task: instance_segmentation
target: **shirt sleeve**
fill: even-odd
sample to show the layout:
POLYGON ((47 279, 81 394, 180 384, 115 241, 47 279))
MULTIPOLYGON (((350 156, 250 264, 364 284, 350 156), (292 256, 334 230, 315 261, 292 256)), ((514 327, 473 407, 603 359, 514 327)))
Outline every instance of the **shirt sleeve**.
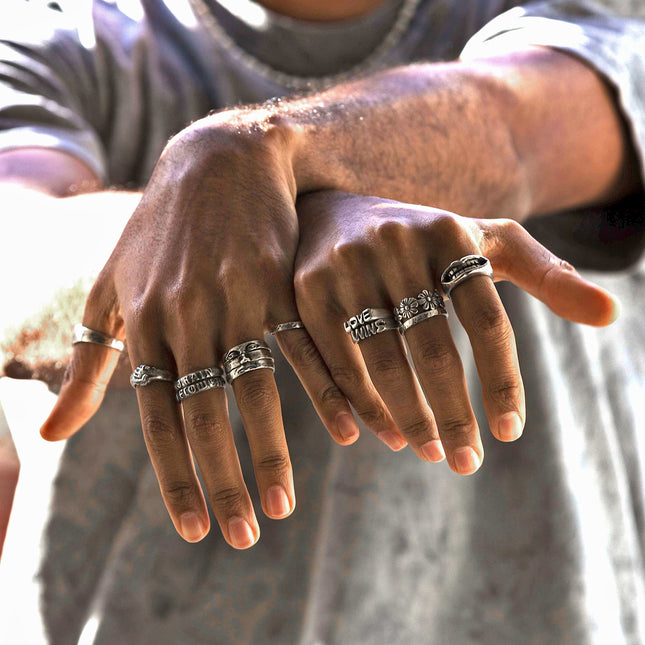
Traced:
POLYGON ((174 39, 166 35, 163 26, 150 21, 147 16, 136 18, 127 16, 113 3, 102 0, 77 0, 57 3, 63 10, 50 9, 45 3, 20 0, 1 0, 11 6, 4 6, 0 23, 0 151, 32 146, 56 149, 71 153, 87 163, 106 185, 139 186, 145 184, 167 140, 192 120, 208 112, 209 104, 194 70, 174 39))
POLYGON ((496 17, 470 39, 460 57, 466 60, 528 45, 539 45, 551 47, 567 52, 583 60, 603 76, 615 90, 619 107, 630 130, 634 146, 640 162, 641 175, 645 183, 645 21, 635 15, 643 10, 632 7, 626 2, 622 14, 615 11, 616 0, 605 0, 612 11, 601 5, 583 0, 547 0, 516 7, 496 17))

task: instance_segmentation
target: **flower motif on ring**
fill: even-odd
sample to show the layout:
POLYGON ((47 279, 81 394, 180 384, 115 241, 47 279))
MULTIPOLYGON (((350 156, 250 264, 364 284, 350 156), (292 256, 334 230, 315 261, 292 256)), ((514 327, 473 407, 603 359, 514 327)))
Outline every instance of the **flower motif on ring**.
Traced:
POLYGON ((402 320, 408 319, 414 316, 418 313, 419 302, 414 298, 410 298, 408 297, 403 299, 400 303, 397 311, 398 317, 402 320))
POLYGON ((436 289, 432 293, 425 289, 418 294, 417 299, 421 307, 422 311, 427 311, 431 309, 437 309, 443 307, 443 299, 436 289))

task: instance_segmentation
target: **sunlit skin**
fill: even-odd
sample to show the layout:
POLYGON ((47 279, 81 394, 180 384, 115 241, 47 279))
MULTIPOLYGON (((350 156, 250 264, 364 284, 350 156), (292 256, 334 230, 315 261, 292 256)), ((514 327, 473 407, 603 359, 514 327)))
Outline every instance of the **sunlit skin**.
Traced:
POLYGON ((326 0, 321 2, 293 0, 260 0, 260 4, 278 13, 294 18, 304 20, 326 22, 355 18, 378 7, 383 4, 385 0, 355 0, 351 2, 344 0, 326 0))
MULTIPOLYGON (((615 310, 610 296, 538 246, 518 223, 533 215, 614 200, 637 186, 636 163, 610 90, 585 64, 556 51, 534 48, 476 61, 418 65, 392 70, 303 99, 223 112, 199 120, 170 140, 112 255, 90 295, 82 323, 128 342, 132 367, 144 363, 184 373, 219 363, 226 348, 263 335, 274 322, 302 319, 308 327, 277 338, 333 438, 345 446, 359 437, 351 405, 368 428, 395 451, 407 445, 426 462, 445 458, 455 473, 474 473, 484 460, 480 434, 463 382, 463 372, 446 328, 421 324, 408 335, 413 354, 429 356, 430 344, 448 361, 434 400, 422 368, 419 382, 412 372, 397 334, 382 334, 355 347, 342 332, 342 319, 368 306, 390 306, 431 283, 450 260, 475 252, 489 254, 498 279, 510 279, 569 320, 599 326, 611 323, 615 310), (392 278, 354 269, 365 258, 393 269, 392 278), (404 389, 383 370, 386 358, 404 378, 404 389), (132 271, 143 263, 152 271, 132 271)), ((208 532, 207 495, 225 539, 236 548, 249 548, 259 539, 258 523, 237 458, 223 390, 209 390, 187 400, 179 411, 170 385, 159 383, 137 390, 144 435, 168 511, 178 532, 189 541, 199 541, 208 532), (205 478, 205 495, 195 475, 193 454, 205 478)), ((502 442, 519 438, 527 415, 513 336, 504 309, 489 280, 478 277, 454 292, 455 310, 469 333, 479 368, 489 428, 502 442)), ((247 431, 264 513, 276 520, 288 516, 296 506, 292 470, 282 424, 279 394, 269 371, 257 370, 237 379, 232 386, 247 431)), ((98 408, 114 351, 77 344, 68 379, 41 434, 51 440, 72 436, 98 408)), ((100 186, 84 164, 56 151, 14 151, 0 154, 0 178, 43 190, 43 202, 72 203, 68 185, 100 186)), ((366 12, 381 3, 299 2, 263 2, 276 11, 318 21, 352 17, 342 5, 366 12)), ((98 192, 90 197, 103 204, 111 195, 98 192)))

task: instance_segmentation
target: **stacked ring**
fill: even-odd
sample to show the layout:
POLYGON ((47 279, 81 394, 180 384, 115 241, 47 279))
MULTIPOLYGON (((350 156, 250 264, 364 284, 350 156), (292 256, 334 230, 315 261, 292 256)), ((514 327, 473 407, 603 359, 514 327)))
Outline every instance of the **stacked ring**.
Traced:
POLYGON ((230 384, 237 378, 245 373, 259 369, 270 369, 273 373, 275 370, 275 362, 273 358, 271 350, 267 344, 261 340, 251 340, 237 345, 229 350, 225 355, 223 360, 224 370, 227 379, 230 384))
POLYGON ((181 402, 187 398, 203 391, 214 388, 224 388, 226 383, 224 376, 224 371, 219 367, 210 367, 193 372, 181 377, 174 382, 177 401, 181 402))
POLYGON ((456 286, 469 279, 478 275, 483 275, 488 277, 493 281, 493 272, 490 262, 486 257, 477 255, 469 255, 461 258, 450 263, 441 276, 441 282, 443 290, 447 297, 450 298, 450 293, 456 286))
POLYGON ((400 302, 399 306, 394 309, 394 314, 399 326, 399 331, 403 334, 411 327, 423 321, 435 316, 447 316, 447 314, 441 294, 435 289, 432 293, 425 289, 414 298, 409 297, 405 298, 400 302))
POLYGON ((75 345, 79 343, 90 343, 102 345, 116 350, 120 352, 124 350, 124 343, 117 339, 108 336, 98 331, 88 328, 81 324, 77 324, 73 329, 72 340, 72 345, 75 345))
POLYGON ((389 330, 396 330, 398 326, 390 310, 384 309, 367 308, 358 314, 348 319, 344 324, 344 329, 350 336, 354 343, 358 343, 365 339, 389 330))

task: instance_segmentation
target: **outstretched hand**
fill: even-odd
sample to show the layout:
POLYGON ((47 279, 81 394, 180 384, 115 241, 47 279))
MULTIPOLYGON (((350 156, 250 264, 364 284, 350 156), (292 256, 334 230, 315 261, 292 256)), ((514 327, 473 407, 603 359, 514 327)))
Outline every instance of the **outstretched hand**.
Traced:
MULTIPOLYGON (((353 344, 343 327, 343 321, 367 308, 395 308, 401 300, 438 287, 440 274, 453 261, 472 254, 488 257, 497 280, 508 280, 535 296, 562 318, 599 327, 614 321, 615 303, 606 291, 582 278, 573 267, 555 256, 534 239, 515 221, 465 218, 445 211, 376 198, 331 192, 313 194, 298 200, 301 233, 296 265, 295 280, 298 309, 310 336, 324 360, 333 379, 368 426, 394 450, 408 442, 419 457, 431 461, 441 460, 444 450, 452 470, 469 475, 480 467, 484 455, 478 427, 469 399, 462 365, 445 317, 433 317, 407 329, 404 340, 396 331, 387 331, 353 344), (409 349, 414 369, 407 358, 405 342, 409 349)), ((526 417, 523 389, 513 331, 495 288, 488 278, 479 276, 458 285, 451 293, 454 309, 469 337, 483 389, 483 400, 491 431, 501 441, 513 441, 521 435, 526 417)))

